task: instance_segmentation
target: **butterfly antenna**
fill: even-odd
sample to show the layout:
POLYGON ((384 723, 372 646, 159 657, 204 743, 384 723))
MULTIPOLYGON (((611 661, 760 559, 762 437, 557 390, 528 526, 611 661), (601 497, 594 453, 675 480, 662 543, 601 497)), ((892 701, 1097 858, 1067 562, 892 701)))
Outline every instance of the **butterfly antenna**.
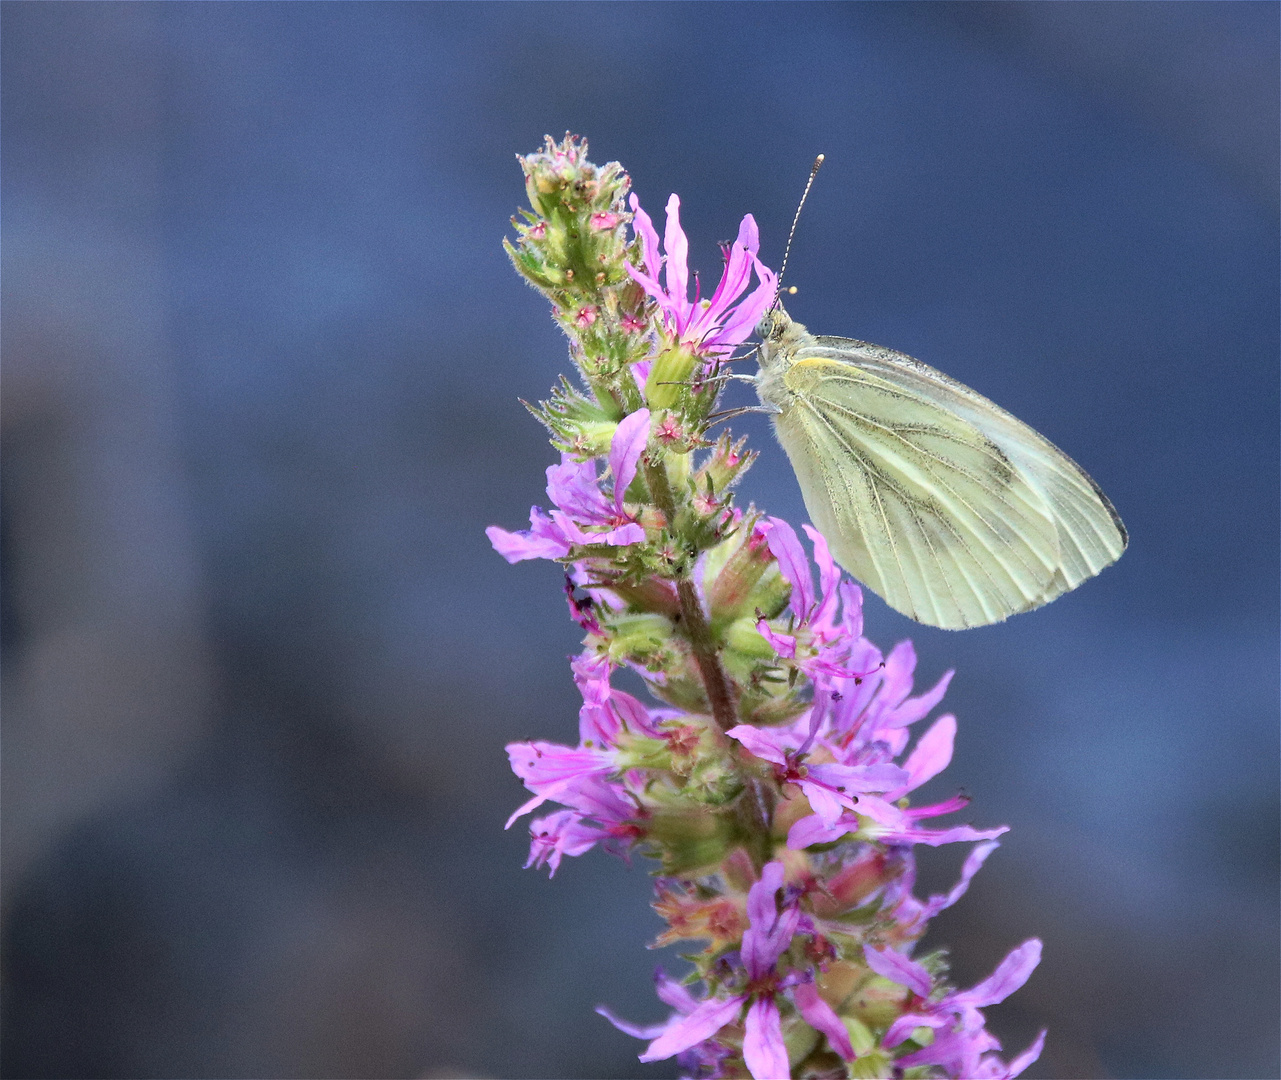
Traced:
POLYGON ((777 294, 781 295, 781 283, 786 269, 791 247, 801 212, 807 199, 816 176, 826 157, 820 153, 815 159, 801 199, 796 210, 789 234, 782 263, 777 280, 779 287, 777 294))

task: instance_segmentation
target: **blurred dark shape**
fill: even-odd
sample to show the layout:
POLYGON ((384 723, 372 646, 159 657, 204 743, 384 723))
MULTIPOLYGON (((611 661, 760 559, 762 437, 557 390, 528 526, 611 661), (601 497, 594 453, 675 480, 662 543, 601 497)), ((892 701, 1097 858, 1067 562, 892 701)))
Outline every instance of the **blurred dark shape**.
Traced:
MULTIPOLYGON (((654 1020, 646 874, 600 856, 567 861, 554 881, 523 870, 525 835, 500 826, 522 797, 501 749, 512 738, 572 739, 578 704, 564 658, 577 647, 554 567, 506 566, 485 545, 484 525, 521 526, 553 454, 514 398, 545 395, 565 357, 542 303, 509 269, 497 241, 522 195, 514 156, 569 128, 589 136, 597 159, 622 159, 651 211, 680 190, 695 265, 714 272, 715 248, 752 211, 774 264, 812 155, 829 155, 793 251, 794 315, 815 329, 900 347, 975 386, 1068 449, 1116 500, 1135 541, 1118 566, 1042 612, 973 634, 930 633, 869 602, 868 634, 882 644, 914 636, 925 682, 952 665, 961 742, 946 781, 970 789, 974 822, 1014 827, 967 897, 937 925, 963 983, 983 977, 1010 946, 1035 932, 1047 942, 1043 967, 991 1024, 1016 1049, 1044 1024, 1051 1039, 1032 1076, 1277 1076, 1278 196, 1275 4, 168 5, 2 5, 3 259, 3 999, 0 1063, 4 1076, 664 1076, 590 1008, 654 1020)), ((744 424, 762 454, 743 495, 800 522, 800 495, 765 425, 744 424)), ((962 853, 939 852, 922 888, 946 888, 962 853)))

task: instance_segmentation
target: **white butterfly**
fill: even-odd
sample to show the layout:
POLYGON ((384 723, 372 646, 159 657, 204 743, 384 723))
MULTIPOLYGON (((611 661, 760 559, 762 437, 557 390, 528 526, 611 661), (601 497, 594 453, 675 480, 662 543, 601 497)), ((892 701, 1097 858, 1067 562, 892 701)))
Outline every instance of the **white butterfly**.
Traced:
POLYGON ((809 513, 844 568, 901 613, 926 624, 951 629, 987 625, 1050 602, 1117 560, 1127 545, 1127 532, 1110 501, 1082 469, 1044 437, 973 390, 907 355, 853 339, 812 335, 777 305, 761 321, 757 389, 796 472, 809 513))

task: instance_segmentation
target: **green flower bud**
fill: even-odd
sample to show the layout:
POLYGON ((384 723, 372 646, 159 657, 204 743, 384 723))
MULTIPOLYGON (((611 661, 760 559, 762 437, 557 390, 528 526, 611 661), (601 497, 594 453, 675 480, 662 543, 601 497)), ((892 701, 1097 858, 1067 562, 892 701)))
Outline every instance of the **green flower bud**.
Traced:
POLYGON ((684 393, 688 393, 688 383, 692 375, 697 361, 695 355, 688 347, 680 346, 664 350, 654 362, 645 385, 645 398, 652 410, 675 408, 684 393))
MULTIPOLYGON (((881 1050, 873 1050, 865 1055, 861 1055, 849 1065, 849 1076, 854 1080, 886 1080, 894 1075, 891 1056, 881 1050)), ((930 1068, 927 1066, 925 1074, 929 1074, 930 1068)), ((847 1019, 847 1025, 851 1022, 847 1019)))
POLYGON ((722 631, 726 649, 737 654, 737 659, 747 661, 753 664, 757 662, 772 662, 775 657, 773 648, 758 631, 755 618, 748 617, 734 620, 722 631))
POLYGON ((783 1037, 789 1064, 793 1069, 814 1051, 819 1042, 820 1034, 807 1023, 800 1021, 784 1026, 783 1037))
POLYGON ((775 560, 764 537, 754 531, 753 522, 744 521, 737 544, 729 549, 730 553, 721 566, 717 567, 719 549, 710 554, 705 580, 710 581, 708 600, 713 626, 717 627, 750 616, 754 625, 758 610, 765 619, 777 616, 786 604, 790 587, 779 571, 775 560))
POLYGON ((655 614, 642 613, 620 615, 611 619, 610 626, 613 636, 609 644, 609 656, 612 662, 620 664, 633 657, 641 658, 655 654, 667 644, 671 637, 671 624, 665 617, 655 614))
POLYGON ((656 858, 660 859, 663 873, 672 876, 692 877, 714 872, 737 843, 737 829, 731 817, 700 806, 689 809, 656 812, 647 821, 646 837, 656 858))
POLYGON ((843 1016, 842 1020, 849 1034, 852 1047, 858 1057, 863 1057, 878 1047, 878 1040, 870 1029, 858 1018, 851 1016, 843 1016))

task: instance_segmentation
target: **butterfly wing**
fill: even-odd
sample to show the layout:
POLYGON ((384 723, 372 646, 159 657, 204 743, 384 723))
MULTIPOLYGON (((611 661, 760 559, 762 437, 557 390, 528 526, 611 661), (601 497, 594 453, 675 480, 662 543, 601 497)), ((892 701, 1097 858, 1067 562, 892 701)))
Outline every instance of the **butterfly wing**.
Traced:
POLYGON ((896 609, 921 622, 946 628, 986 625, 1048 602, 1116 560, 1125 548, 1125 531, 1110 503, 1084 471, 1039 434, 974 391, 906 355, 846 338, 811 338, 783 375, 792 403, 775 418, 778 435, 795 468, 809 512, 829 540, 837 560, 896 609))

